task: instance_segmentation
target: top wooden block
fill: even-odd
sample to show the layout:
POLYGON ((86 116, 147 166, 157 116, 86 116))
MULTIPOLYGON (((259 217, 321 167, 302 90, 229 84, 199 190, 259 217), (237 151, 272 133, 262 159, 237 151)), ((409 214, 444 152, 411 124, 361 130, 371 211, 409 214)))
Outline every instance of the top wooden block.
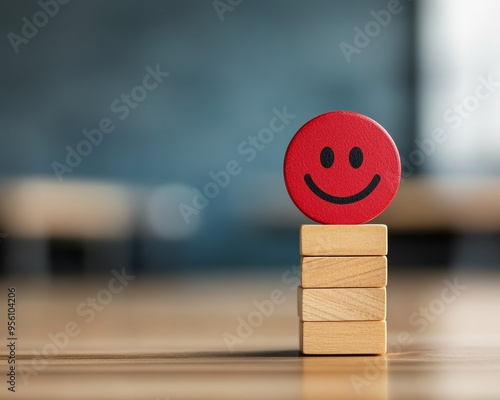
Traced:
POLYGON ((387 254, 387 226, 378 224, 366 224, 364 225, 302 225, 300 232, 300 252, 302 256, 383 256, 387 254))

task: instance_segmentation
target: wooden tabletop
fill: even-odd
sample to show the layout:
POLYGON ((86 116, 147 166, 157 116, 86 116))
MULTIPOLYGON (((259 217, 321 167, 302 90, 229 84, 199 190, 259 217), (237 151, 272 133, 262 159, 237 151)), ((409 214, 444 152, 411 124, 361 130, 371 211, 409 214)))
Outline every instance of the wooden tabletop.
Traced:
POLYGON ((445 275, 422 272, 399 274, 391 271, 388 286, 388 303, 389 353, 385 356, 304 357, 298 353, 298 320, 296 306, 296 268, 283 268, 279 275, 208 277, 174 279, 166 277, 117 279, 111 274, 98 280, 31 280, 16 277, 2 282, 0 288, 0 321, 2 336, 0 373, 8 373, 7 308, 8 287, 16 287, 16 395, 8 393, 6 378, 0 381, 1 398, 36 399, 191 399, 195 398, 236 399, 354 398, 359 399, 498 399, 500 395, 500 319, 498 309, 500 302, 499 275, 465 275, 451 272, 445 275))

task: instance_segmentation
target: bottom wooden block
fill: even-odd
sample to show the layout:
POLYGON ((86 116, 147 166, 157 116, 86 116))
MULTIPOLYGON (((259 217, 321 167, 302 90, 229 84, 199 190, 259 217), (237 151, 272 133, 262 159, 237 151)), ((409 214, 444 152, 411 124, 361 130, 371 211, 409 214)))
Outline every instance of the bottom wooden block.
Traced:
POLYGON ((386 321, 351 321, 329 322, 310 322, 300 321, 300 348, 302 353, 313 355, 327 354, 334 355, 357 354, 382 354, 386 353, 387 347, 387 334, 386 321))

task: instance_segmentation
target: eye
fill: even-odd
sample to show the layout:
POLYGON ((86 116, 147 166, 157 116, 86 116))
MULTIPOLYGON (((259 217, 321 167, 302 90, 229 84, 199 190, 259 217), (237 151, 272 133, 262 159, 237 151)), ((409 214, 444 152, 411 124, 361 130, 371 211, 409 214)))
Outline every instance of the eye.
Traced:
POLYGON ((333 165, 334 161, 334 155, 333 150, 329 147, 325 147, 321 152, 320 158, 322 166, 325 168, 329 168, 333 165))
POLYGON ((352 167, 357 169, 358 168, 362 165, 363 161, 363 155, 362 150, 358 147, 354 147, 350 152, 349 157, 349 161, 352 167))

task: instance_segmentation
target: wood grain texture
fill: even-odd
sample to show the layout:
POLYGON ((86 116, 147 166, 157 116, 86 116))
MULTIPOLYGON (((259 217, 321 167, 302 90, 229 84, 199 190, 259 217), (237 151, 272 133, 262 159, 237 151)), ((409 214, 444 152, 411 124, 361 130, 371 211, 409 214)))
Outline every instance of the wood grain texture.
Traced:
MULTIPOLYGON (((251 276, 216 275, 178 278, 153 276, 135 279, 89 323, 75 311, 79 304, 108 286, 109 277, 94 282, 81 278, 36 279, 25 276, 1 277, 0 293, 7 294, 7 287, 17 287, 18 295, 19 347, 17 357, 17 392, 10 397, 21 400, 101 400, 266 399, 349 399, 490 400, 500 398, 500 340, 500 318, 493 318, 500 302, 500 273, 466 273, 438 268, 434 270, 391 270, 388 300, 388 354, 376 357, 359 355, 335 357, 306 356, 299 352, 299 326, 296 308, 296 292, 287 278, 254 272, 251 276), (281 289, 288 300, 276 306, 272 315, 230 351, 222 338, 225 333, 237 335, 240 316, 246 320, 250 312, 255 311, 253 302, 268 299, 274 289, 281 289), (409 316, 434 303, 446 286, 444 278, 452 282, 456 279, 468 288, 458 297, 420 333, 409 316), (69 321, 76 321, 83 331, 55 354, 41 355, 44 346, 54 342, 47 335, 60 333, 69 321)), ((0 384, 0 398, 7 398, 8 347, 4 343, 0 348, 0 373, 5 378, 0 384)), ((5 300, 0 309, 0 321, 7 322, 7 308, 5 300)))
POLYGON ((378 321, 386 319, 386 288, 339 288, 317 289, 309 289, 299 288, 298 296, 299 300, 299 316, 301 320, 306 321, 378 321))
POLYGON ((333 355, 350 354, 382 354, 386 353, 387 347, 387 334, 386 321, 359 321, 337 322, 309 322, 305 321, 300 323, 300 348, 302 353, 312 355, 329 354, 333 355))
POLYGON ((387 226, 375 224, 367 224, 365 225, 302 225, 300 231, 300 252, 302 256, 383 256, 387 254, 387 226))
POLYGON ((302 384, 302 399, 346 399, 369 400, 386 400, 393 399, 393 391, 389 397, 388 359, 386 355, 357 355, 353 356, 328 357, 316 356, 302 356, 303 365, 302 384), (365 369, 360 375, 359 364, 364 365, 365 369))
POLYGON ((361 287, 385 287, 387 284, 387 258, 384 256, 366 256, 364 257, 303 257, 301 263, 301 271, 302 287, 306 288, 361 287))

